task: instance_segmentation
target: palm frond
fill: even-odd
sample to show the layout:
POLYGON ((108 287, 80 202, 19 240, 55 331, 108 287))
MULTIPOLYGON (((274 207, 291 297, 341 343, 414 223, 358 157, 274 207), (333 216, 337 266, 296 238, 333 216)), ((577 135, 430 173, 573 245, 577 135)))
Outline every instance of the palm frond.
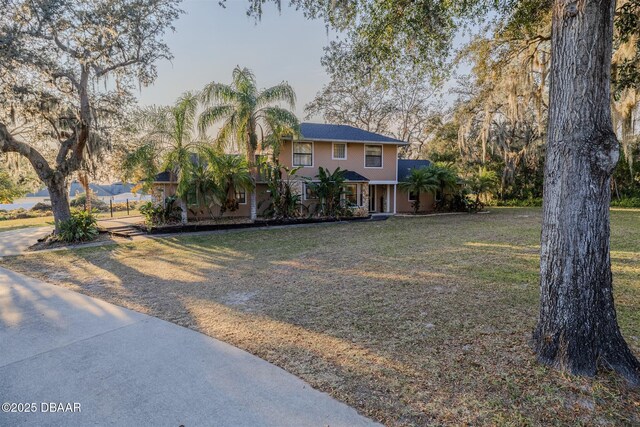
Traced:
POLYGON ((226 118, 230 116, 234 113, 235 107, 232 105, 229 104, 225 105, 220 105, 207 108, 201 113, 198 119, 198 128, 201 133, 205 133, 208 128, 213 125, 217 122, 226 118))
POLYGON ((148 189, 158 173, 160 172, 160 168, 157 155, 157 146, 152 142, 148 142, 142 144, 134 150, 127 153, 124 158, 121 164, 121 169, 123 182, 128 182, 132 181, 136 182, 141 181, 144 183, 144 187, 148 189))
POLYGON ((279 107, 266 107, 258 111, 258 117, 263 119, 271 132, 275 132, 278 130, 291 133, 294 137, 298 135, 300 131, 298 118, 293 112, 279 107))
POLYGON ((174 138, 177 144, 182 144, 190 140, 193 136, 194 127, 198 105, 199 105, 197 96, 190 92, 185 92, 178 99, 171 110, 174 121, 174 138))
POLYGON ((251 95, 255 99, 257 94, 256 81, 255 76, 252 71, 247 68, 241 68, 238 66, 236 66, 233 71, 232 75, 233 85, 236 90, 247 95, 251 95))
POLYGON ((204 87, 200 94, 200 101, 206 105, 214 103, 219 103, 234 104, 239 102, 239 94, 232 86, 215 82, 211 82, 204 87))
POLYGON ((237 140, 238 129, 237 120, 237 115, 234 111, 233 115, 232 113, 223 124, 218 133, 216 140, 216 145, 219 147, 224 147, 231 148, 237 140))
POLYGON ((256 103, 258 108, 266 106, 273 103, 284 102, 291 108, 295 108, 296 98, 294 89, 286 82, 283 82, 279 84, 261 91, 257 97, 256 103))

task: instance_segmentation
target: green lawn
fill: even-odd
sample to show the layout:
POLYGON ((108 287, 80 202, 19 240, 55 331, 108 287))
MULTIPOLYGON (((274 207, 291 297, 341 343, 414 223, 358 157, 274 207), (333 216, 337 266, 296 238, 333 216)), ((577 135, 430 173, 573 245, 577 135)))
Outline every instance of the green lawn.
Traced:
MULTIPOLYGON (((536 425, 631 425, 640 423, 640 392, 628 390, 618 378, 604 372, 595 379, 575 378, 538 365, 528 343, 536 319, 538 296, 538 258, 541 210, 492 208, 490 214, 395 218, 380 222, 353 223, 181 237, 53 253, 37 253, 4 260, 4 266, 191 328, 233 344, 274 363, 387 425, 463 424, 536 425)), ((640 210, 612 211, 612 254, 616 300, 622 331, 636 354, 640 354, 640 210)))

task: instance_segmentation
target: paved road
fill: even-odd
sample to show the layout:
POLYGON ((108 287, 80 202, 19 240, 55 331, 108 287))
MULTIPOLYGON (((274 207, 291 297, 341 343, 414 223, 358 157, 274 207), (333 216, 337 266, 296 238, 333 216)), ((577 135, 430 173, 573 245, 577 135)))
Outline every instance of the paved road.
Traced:
POLYGON ((30 227, 8 231, 0 232, 0 257, 14 255, 18 255, 26 251, 27 248, 36 243, 38 239, 44 237, 52 232, 53 227, 49 226, 43 227, 30 227))
POLYGON ((36 403, 36 413, 0 413, 0 426, 85 426, 89 425, 142 426, 353 426, 375 425, 372 421, 357 414, 355 410, 312 388, 303 381, 273 365, 236 348, 188 329, 18 274, 0 268, 0 402, 36 403), (80 403, 80 412, 42 412, 42 402, 60 403, 72 410, 74 403, 80 403))

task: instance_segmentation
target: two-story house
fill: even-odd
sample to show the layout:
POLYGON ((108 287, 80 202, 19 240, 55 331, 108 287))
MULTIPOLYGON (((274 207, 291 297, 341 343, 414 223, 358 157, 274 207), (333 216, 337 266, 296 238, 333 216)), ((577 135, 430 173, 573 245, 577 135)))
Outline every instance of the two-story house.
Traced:
MULTIPOLYGON (((345 125, 302 123, 300 127, 301 139, 284 139, 280 153, 280 163, 288 167, 300 167, 296 175, 313 179, 318 173, 319 166, 332 171, 339 167, 346 171, 348 196, 352 204, 361 207, 366 207, 371 213, 396 213, 398 159, 398 148, 408 143, 396 139, 345 125)), ((305 187, 302 194, 306 203, 314 203, 312 192, 305 187)))
MULTIPOLYGON (((351 204, 367 210, 371 213, 383 213, 392 214, 411 211, 412 196, 398 188, 398 178, 406 176, 411 167, 426 167, 430 162, 399 160, 398 155, 399 148, 409 143, 397 139, 345 125, 301 123, 299 138, 284 138, 280 147, 279 163, 289 168, 298 168, 296 176, 300 177, 298 190, 302 193, 303 203, 310 208, 319 201, 305 182, 307 179, 314 180, 320 166, 332 172, 339 167, 346 172, 347 197, 351 204)), ((158 176, 155 187, 165 196, 173 194, 175 190, 175 184, 171 182, 169 174, 165 173, 158 176)), ((238 193, 239 209, 224 215, 243 216, 250 216, 249 195, 244 193, 238 193)), ((258 182, 255 189, 259 207, 258 214, 263 211, 269 196, 265 183, 258 182)), ((210 210, 189 206, 189 219, 204 218, 210 215, 210 210)), ((421 203, 423 209, 430 210, 433 204, 433 198, 427 194, 421 194, 421 203)))

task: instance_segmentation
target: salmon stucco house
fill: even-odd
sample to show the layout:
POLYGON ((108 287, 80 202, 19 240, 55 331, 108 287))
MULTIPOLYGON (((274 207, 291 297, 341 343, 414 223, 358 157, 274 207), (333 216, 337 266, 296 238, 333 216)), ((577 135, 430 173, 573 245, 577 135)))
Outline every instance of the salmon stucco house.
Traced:
MULTIPOLYGON (((312 190, 306 185, 306 180, 313 180, 318 173, 319 167, 334 171, 337 167, 345 171, 347 197, 351 205, 373 214, 392 214, 412 211, 413 194, 402 191, 397 184, 406 177, 411 169, 429 166, 428 160, 403 160, 398 157, 399 149, 409 143, 394 138, 345 125, 302 123, 300 127, 300 138, 283 138, 279 156, 279 163, 289 168, 298 168, 296 174, 299 178, 299 190, 302 195, 303 203, 309 207, 318 202, 312 190)), ((158 175, 155 184, 156 191, 165 196, 174 194, 175 184, 168 173, 158 175)), ((239 202, 239 210, 227 214, 237 216, 250 216, 249 194, 239 193, 237 197, 239 202)), ((266 185, 258 181, 255 189, 259 207, 267 204, 261 202, 269 198, 266 185)), ((428 211, 433 208, 433 197, 428 194, 421 194, 421 206, 428 211)), ((208 213, 189 207, 189 218, 207 217, 208 213)))

